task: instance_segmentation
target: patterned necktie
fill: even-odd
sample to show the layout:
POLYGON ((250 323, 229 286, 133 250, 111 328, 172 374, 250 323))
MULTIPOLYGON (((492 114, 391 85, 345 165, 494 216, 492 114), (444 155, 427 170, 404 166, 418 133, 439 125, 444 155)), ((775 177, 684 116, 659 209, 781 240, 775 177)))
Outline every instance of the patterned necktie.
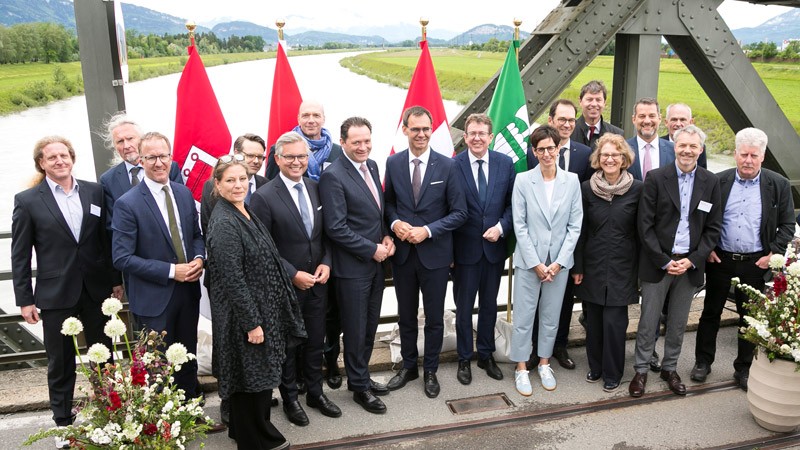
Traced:
POLYGON ((303 183, 298 183, 293 186, 298 191, 298 200, 299 208, 302 220, 304 224, 308 237, 311 238, 312 232, 312 224, 311 219, 306 200, 303 194, 303 183))
POLYGON ((378 194, 374 185, 369 179, 369 170, 366 164, 362 163, 360 167, 364 180, 368 187, 379 209, 380 209, 380 202, 378 194))
POLYGON ((166 205, 169 229, 173 246, 177 256, 178 263, 182 264, 187 262, 187 261, 176 219, 173 201, 170 192, 169 186, 164 185, 162 189, 165 193, 166 205))
POLYGON ((652 168, 652 163, 650 151, 652 148, 651 144, 647 143, 644 147, 643 167, 642 174, 642 180, 644 180, 647 174, 652 168))
POLYGON ((483 165, 484 161, 480 159, 476 161, 478 164, 478 174, 477 179, 478 193, 479 199, 482 205, 485 206, 486 202, 487 181, 483 171, 483 165))
POLYGON ((140 182, 138 175, 142 168, 138 166, 130 168, 131 180, 131 185, 132 187, 138 185, 140 182))
POLYGON ((412 192, 414 200, 414 205, 416 206, 419 200, 420 191, 421 187, 421 172, 419 167, 422 161, 416 158, 411 162, 414 164, 414 168, 412 176, 412 192))

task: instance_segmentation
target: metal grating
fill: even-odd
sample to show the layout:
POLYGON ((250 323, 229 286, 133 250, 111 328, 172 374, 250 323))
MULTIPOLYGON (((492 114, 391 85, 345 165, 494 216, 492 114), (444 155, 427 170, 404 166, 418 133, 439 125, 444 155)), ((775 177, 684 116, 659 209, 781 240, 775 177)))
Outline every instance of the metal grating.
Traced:
POLYGON ((445 401, 452 414, 457 415, 470 414, 480 412, 508 409, 515 406, 511 400, 507 397, 505 393, 497 393, 482 396, 451 400, 445 401))

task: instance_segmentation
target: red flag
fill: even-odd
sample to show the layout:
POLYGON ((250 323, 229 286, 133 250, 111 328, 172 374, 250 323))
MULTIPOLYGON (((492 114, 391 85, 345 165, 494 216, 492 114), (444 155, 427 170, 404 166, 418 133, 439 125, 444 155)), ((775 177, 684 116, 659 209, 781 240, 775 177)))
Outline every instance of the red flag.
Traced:
POLYGON ((232 138, 200 57, 197 52, 193 37, 188 50, 189 57, 178 84, 173 155, 181 170, 185 184, 193 193, 195 200, 201 199, 203 185, 210 176, 218 157, 230 153, 232 138))
MULTIPOLYGON (((412 106, 421 106, 429 110, 432 116, 432 126, 433 130, 429 146, 436 151, 450 157, 455 153, 441 94, 426 40, 421 40, 420 45, 422 51, 410 84, 404 106, 403 111, 412 106)), ((396 133, 391 154, 406 149, 408 145, 408 138, 402 133, 402 111, 396 133)))
POLYGON ((278 45, 273 83, 270 109, 269 126, 267 140, 267 149, 271 148, 282 134, 291 130, 298 125, 297 117, 302 98, 283 46, 283 41, 278 41, 278 45))

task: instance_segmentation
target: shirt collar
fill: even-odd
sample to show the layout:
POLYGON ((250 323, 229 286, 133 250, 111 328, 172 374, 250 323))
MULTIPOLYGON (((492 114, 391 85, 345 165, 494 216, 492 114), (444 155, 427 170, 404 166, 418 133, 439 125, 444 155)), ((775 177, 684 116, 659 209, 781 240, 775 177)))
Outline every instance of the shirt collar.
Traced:
POLYGON ((467 149, 470 165, 474 164, 476 161, 480 159, 480 160, 484 161, 484 163, 488 164, 489 156, 488 150, 483 157, 479 158, 478 158, 472 153, 468 150, 467 149))
POLYGON ((164 186, 168 186, 169 182, 162 184, 155 181, 145 176, 143 180, 148 188, 154 196, 162 191, 164 186))
MULTIPOLYGON (((288 189, 290 190, 294 189, 294 187, 298 182, 292 180, 287 177, 281 172, 279 172, 279 175, 282 180, 288 189)), ((304 185, 302 178, 299 184, 300 183, 304 185)))
MULTIPOLYGON (((66 193, 60 185, 53 180, 46 176, 45 175, 45 179, 52 193, 55 194, 57 190, 66 193)), ((72 177, 72 182, 73 188, 70 194, 73 192, 79 192, 79 185, 76 181, 74 177, 72 177)))
POLYGON ((125 165, 127 174, 128 173, 130 173, 131 169, 135 167, 137 167, 142 168, 141 164, 135 165, 130 164, 128 161, 123 161, 125 165))
POLYGON ((758 184, 760 183, 760 179, 761 171, 752 179, 744 179, 739 176, 738 169, 734 171, 735 175, 735 181, 740 183, 743 184, 758 184))
POLYGON ((696 162, 694 169, 688 173, 684 173, 678 166, 677 160, 675 163, 675 167, 677 172, 678 177, 681 178, 685 176, 688 176, 693 179, 696 172, 698 164, 696 162))
POLYGON ((647 142, 645 141, 637 134, 636 140, 637 138, 638 147, 643 150, 644 150, 646 144, 650 144, 654 150, 658 150, 659 148, 659 138, 654 138, 652 142, 647 142))
POLYGON ((409 150, 408 154, 409 158, 409 163, 410 165, 412 160, 413 162, 413 159, 419 159, 423 165, 427 165, 429 160, 431 151, 430 147, 429 147, 418 157, 417 157, 409 150))

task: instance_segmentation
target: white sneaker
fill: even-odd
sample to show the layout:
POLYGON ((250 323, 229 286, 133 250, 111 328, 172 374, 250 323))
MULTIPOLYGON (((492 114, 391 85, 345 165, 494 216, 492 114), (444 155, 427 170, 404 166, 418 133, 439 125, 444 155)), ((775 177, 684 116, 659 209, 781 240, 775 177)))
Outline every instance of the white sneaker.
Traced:
POLYGON ((538 372, 543 388, 549 391, 555 390, 557 385, 553 370, 549 364, 544 365, 538 365, 538 372))
POLYGON ((526 396, 532 396, 532 388, 529 377, 529 371, 525 370, 515 370, 515 379, 516 389, 521 395, 526 396))

